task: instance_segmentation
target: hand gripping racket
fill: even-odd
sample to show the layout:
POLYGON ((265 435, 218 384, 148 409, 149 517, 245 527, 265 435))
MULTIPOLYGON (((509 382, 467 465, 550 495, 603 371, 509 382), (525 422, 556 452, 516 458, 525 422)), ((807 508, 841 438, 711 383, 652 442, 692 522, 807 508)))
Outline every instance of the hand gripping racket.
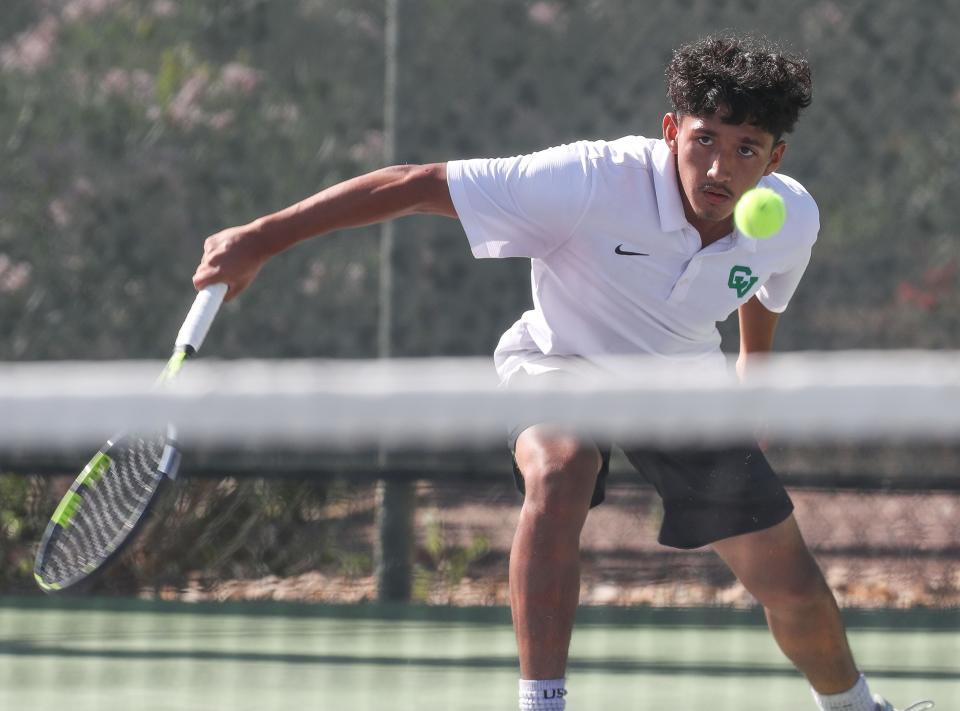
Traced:
MULTIPOLYGON (((89 579, 97 572, 103 570, 133 539, 164 486, 176 476, 181 457, 174 428, 171 424, 163 431, 152 433, 122 433, 110 439, 85 466, 55 510, 42 538, 35 562, 34 577, 45 593, 63 590, 89 579)), ((162 387, 174 379, 187 359, 198 351, 227 291, 227 285, 217 283, 199 292, 178 334, 173 353, 157 381, 157 387, 162 387)))

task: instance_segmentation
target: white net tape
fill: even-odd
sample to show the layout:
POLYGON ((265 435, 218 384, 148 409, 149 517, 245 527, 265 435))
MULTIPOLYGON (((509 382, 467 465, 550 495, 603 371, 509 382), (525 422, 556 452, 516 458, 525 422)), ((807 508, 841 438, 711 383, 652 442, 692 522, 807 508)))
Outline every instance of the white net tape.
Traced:
POLYGON ((760 435, 802 441, 921 439, 955 438, 960 432, 960 353, 891 351, 784 354, 771 356, 753 370, 746 385, 723 373, 648 359, 618 359, 567 385, 500 389, 489 359, 427 359, 376 361, 229 361, 201 360, 187 364, 174 386, 159 392, 150 385, 163 365, 156 362, 45 362, 0 364, 0 447, 43 447, 54 433, 59 444, 94 444, 116 431, 148 430, 169 421, 175 423, 182 437, 214 444, 267 443, 348 446, 380 444, 481 446, 503 442, 508 423, 547 421, 573 426, 582 431, 632 443, 719 443, 745 440, 760 435))

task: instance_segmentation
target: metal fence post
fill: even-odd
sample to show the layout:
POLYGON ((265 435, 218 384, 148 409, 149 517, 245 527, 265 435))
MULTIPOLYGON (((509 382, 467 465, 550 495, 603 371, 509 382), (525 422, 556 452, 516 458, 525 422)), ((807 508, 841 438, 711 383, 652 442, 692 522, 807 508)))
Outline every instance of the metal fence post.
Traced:
MULTIPOLYGON (((381 479, 377 487, 377 535, 375 550, 378 599, 382 601, 400 601, 409 600, 411 592, 415 507, 415 486, 412 482, 381 479)), ((385 166, 396 163, 396 124, 399 0, 385 0, 385 63, 383 141, 385 166)), ((391 358, 392 324, 393 258, 394 224, 388 221, 381 225, 380 254, 378 353, 380 358, 391 358)), ((387 472, 389 454, 381 447, 378 463, 382 472, 387 472)))

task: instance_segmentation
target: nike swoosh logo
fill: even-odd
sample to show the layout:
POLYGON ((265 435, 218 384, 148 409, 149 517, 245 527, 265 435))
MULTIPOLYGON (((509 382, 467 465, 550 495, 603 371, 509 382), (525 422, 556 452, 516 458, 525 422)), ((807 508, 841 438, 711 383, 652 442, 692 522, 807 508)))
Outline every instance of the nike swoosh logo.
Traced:
POLYGON ((632 256, 651 256, 646 253, 627 251, 622 249, 623 245, 621 244, 615 248, 615 253, 619 255, 632 256))

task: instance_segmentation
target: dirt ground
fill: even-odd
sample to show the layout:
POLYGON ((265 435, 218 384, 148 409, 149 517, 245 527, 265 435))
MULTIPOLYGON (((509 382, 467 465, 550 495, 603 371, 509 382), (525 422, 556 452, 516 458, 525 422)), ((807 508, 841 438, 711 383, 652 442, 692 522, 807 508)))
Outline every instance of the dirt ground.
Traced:
MULTIPOLYGON (((792 490, 798 521, 842 607, 879 608, 960 607, 960 495, 941 493, 865 493, 792 490)), ((756 602, 710 550, 680 551, 663 547, 656 542, 661 504, 652 490, 629 482, 611 483, 606 502, 591 512, 582 535, 582 605, 718 606, 751 607, 756 602)), ((470 605, 508 604, 507 564, 510 545, 519 510, 519 496, 508 486, 460 484, 417 484, 417 562, 414 574, 414 599, 437 604, 470 605)), ((369 485, 355 488, 329 505, 324 514, 329 534, 342 543, 339 561, 291 577, 208 582, 195 580, 185 589, 146 592, 184 599, 262 599, 328 602, 357 602, 376 599, 371 553, 376 530, 374 520, 375 489, 369 485)))

